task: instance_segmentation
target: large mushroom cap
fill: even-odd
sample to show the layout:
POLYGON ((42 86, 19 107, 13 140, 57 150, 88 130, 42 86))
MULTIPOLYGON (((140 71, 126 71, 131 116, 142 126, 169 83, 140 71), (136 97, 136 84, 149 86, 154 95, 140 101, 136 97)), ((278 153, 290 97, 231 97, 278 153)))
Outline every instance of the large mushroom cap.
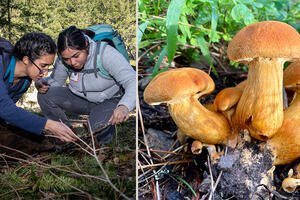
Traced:
MULTIPOLYGON (((300 88, 300 63, 299 61, 291 64, 284 70, 283 79, 283 83, 285 88, 286 87, 287 89, 299 88, 300 88)), ((299 53, 300 55, 300 52, 299 53)))
POLYGON ((188 97, 198 93, 206 94, 211 93, 214 89, 214 84, 213 80, 209 76, 209 75, 201 70, 193 68, 179 68, 160 73, 149 83, 144 92, 144 100, 149 104, 154 104, 165 103, 170 101, 174 101, 188 97))
POLYGON ((254 58, 259 57, 280 58, 284 58, 287 60, 291 60, 294 58, 300 58, 300 40, 299 33, 291 26, 285 23, 276 21, 265 21, 252 24, 240 30, 230 42, 227 50, 228 58, 236 62, 241 62, 241 63, 250 61, 254 58))

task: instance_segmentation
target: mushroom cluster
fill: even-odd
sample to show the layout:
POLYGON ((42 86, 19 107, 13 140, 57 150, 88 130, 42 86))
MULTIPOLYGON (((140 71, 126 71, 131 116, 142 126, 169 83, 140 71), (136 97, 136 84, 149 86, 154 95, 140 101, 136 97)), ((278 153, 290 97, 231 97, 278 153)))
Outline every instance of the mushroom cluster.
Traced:
MULTIPOLYGON (((273 157, 273 165, 283 165, 291 163, 300 157, 300 35, 293 27, 285 23, 274 21, 264 21, 249 25, 239 31, 229 44, 227 51, 228 57, 235 62, 244 63, 249 66, 248 78, 234 87, 226 88, 217 94, 212 105, 202 105, 198 99, 213 92, 215 87, 212 79, 203 70, 192 68, 181 68, 169 70, 159 74, 149 83, 144 92, 144 99, 148 104, 155 105, 162 103, 167 103, 170 113, 180 132, 196 140, 192 146, 193 151, 197 151, 207 144, 223 144, 228 145, 237 142, 237 136, 243 129, 250 133, 251 137, 261 141, 266 152, 271 152, 273 157), (292 95, 287 109, 285 109, 285 90, 292 95), (283 66, 286 61, 293 62, 283 72, 283 66)), ((294 177, 289 176, 282 184, 285 191, 293 191, 300 184, 299 180, 300 176, 294 177)))
POLYGON ((242 129, 247 129, 254 138, 265 141, 272 137, 278 130, 281 126, 283 121, 283 64, 287 61, 293 61, 300 58, 300 37, 298 32, 291 26, 283 22, 271 21, 264 21, 249 25, 239 31, 234 37, 229 44, 227 51, 228 56, 233 62, 245 63, 249 66, 248 76, 245 87, 236 108, 234 119, 235 124, 242 129))
POLYGON ((253 138, 266 141, 266 147, 272 150, 275 157, 273 165, 289 164, 300 156, 300 111, 300 63, 292 63, 283 74, 283 64, 287 61, 293 62, 300 59, 300 35, 293 27, 283 22, 271 21, 264 21, 249 25, 239 31, 229 44, 227 51, 228 57, 233 61, 247 64, 249 68, 248 79, 242 82, 235 87, 223 89, 216 97, 213 106, 204 106, 199 102, 200 98, 211 93, 215 88, 213 80, 203 70, 192 68, 180 68, 166 71, 158 75, 149 83, 144 92, 144 100, 149 104, 154 105, 162 103, 166 103, 173 119, 181 132, 194 139, 206 144, 227 144, 231 140, 236 140, 236 135, 241 130, 247 130, 253 138), (284 87, 294 93, 294 98, 290 104, 288 109, 284 111, 284 87))

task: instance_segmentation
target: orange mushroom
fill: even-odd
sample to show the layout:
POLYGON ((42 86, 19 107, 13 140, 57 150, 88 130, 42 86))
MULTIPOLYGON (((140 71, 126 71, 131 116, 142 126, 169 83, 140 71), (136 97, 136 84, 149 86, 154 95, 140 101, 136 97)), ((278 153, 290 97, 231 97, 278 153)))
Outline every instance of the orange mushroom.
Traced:
POLYGON ((232 126, 233 126, 232 121, 232 117, 235 111, 235 107, 237 104, 242 94, 246 84, 246 80, 233 87, 226 88, 219 92, 216 97, 213 104, 214 108, 214 111, 223 113, 223 114, 227 119, 231 125, 232 126))
POLYGON ((288 108, 284 113, 284 118, 283 123, 281 127, 274 137, 273 137, 267 141, 267 148, 271 149, 271 150, 274 155, 274 159, 273 164, 278 165, 288 164, 300 157, 300 62, 295 62, 290 65, 284 72, 284 85, 287 90, 291 90, 295 92, 295 96, 293 100, 290 104, 288 108))
POLYGON ((209 94, 213 91, 215 86, 213 80, 206 73, 201 70, 193 68, 179 68, 164 72, 159 74, 149 83, 144 92, 144 100, 149 104, 153 105, 163 103, 167 103, 171 116, 176 124, 185 134, 194 139, 209 144, 215 144, 226 143, 228 137, 231 133, 230 127, 226 119, 222 114, 210 111, 201 104, 198 99, 203 96, 209 94))
POLYGON ((261 140, 267 140, 275 134, 281 126, 283 121, 283 105, 282 94, 283 64, 287 61, 294 61, 300 58, 300 35, 293 27, 283 22, 271 21, 264 21, 252 24, 244 28, 238 32, 229 44, 227 51, 228 56, 232 61, 247 64, 249 68, 248 77, 245 88, 237 106, 234 121, 242 129, 247 129, 252 137, 261 140))

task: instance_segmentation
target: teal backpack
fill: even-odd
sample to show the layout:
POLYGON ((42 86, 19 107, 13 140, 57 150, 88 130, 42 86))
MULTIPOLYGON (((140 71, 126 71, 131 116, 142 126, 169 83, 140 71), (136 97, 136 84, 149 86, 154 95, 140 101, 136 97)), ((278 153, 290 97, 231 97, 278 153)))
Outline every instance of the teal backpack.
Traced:
POLYGON ((95 69, 92 71, 94 72, 96 77, 97 77, 97 72, 103 77, 108 79, 112 79, 112 78, 106 70, 102 67, 102 63, 101 63, 103 51, 106 45, 110 45, 119 51, 126 59, 129 63, 129 56, 125 45, 120 35, 117 31, 113 29, 111 25, 105 24, 98 24, 93 26, 86 28, 87 31, 93 31, 95 34, 93 38, 92 36, 92 40, 96 41, 97 45, 96 50, 97 48, 96 56, 97 54, 97 59, 95 59, 95 65, 94 63, 95 69))
MULTIPOLYGON (((97 59, 95 59, 94 68, 95 69, 87 69, 81 70, 81 73, 83 73, 83 77, 87 74, 94 73, 96 78, 97 78, 99 74, 100 76, 106 79, 113 80, 115 79, 103 68, 102 63, 103 52, 106 45, 109 45, 113 47, 119 51, 125 58, 129 63, 129 56, 125 45, 120 35, 117 31, 113 29, 111 25, 105 24, 98 24, 93 26, 92 26, 85 29, 82 31, 97 43, 96 50, 97 59)), ((82 87, 85 97, 87 93, 85 88, 84 81, 82 81, 82 87)), ((68 68, 68 73, 72 73, 72 69, 68 68)), ((120 84, 116 82, 117 86, 118 85, 120 84)))

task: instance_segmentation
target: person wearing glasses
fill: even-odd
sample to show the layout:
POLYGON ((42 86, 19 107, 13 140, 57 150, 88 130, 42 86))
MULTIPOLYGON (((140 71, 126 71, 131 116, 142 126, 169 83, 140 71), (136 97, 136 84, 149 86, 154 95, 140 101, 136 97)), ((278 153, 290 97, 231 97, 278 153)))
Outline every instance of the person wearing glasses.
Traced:
MULTIPOLYGON (((15 104, 24 94, 28 89, 32 81, 37 81, 43 78, 48 72, 48 67, 52 65, 55 57, 56 49, 56 45, 50 36, 43 33, 27 33, 13 46, 6 40, 2 38, 0 44, 1 48, 0 57, 0 124, 4 126, 15 126, 36 135, 41 135, 46 130, 50 131, 53 136, 63 141, 68 142, 77 140, 71 129, 62 123, 36 115, 21 108, 16 106, 15 104)), ((1 139, 0 143, 5 145, 5 141, 1 139)))
POLYGON ((89 115, 89 119, 91 130, 100 144, 106 144, 112 141, 115 130, 115 125, 127 120, 129 116, 129 112, 135 108, 136 100, 136 77, 135 72, 123 55, 110 45, 106 45, 103 51, 101 62, 105 70, 109 73, 110 77, 105 77, 100 74, 88 73, 88 71, 94 69, 94 60, 97 56, 96 50, 97 46, 96 42, 86 35, 87 33, 73 26, 72 26, 60 32, 57 43, 58 49, 58 57, 55 63, 54 69, 51 75, 43 80, 36 83, 38 90, 38 102, 45 116, 56 121, 60 119, 66 124, 71 127, 69 120, 63 111, 66 111, 77 114, 84 114, 89 115), (67 87, 63 86, 69 77, 69 82, 67 87))

